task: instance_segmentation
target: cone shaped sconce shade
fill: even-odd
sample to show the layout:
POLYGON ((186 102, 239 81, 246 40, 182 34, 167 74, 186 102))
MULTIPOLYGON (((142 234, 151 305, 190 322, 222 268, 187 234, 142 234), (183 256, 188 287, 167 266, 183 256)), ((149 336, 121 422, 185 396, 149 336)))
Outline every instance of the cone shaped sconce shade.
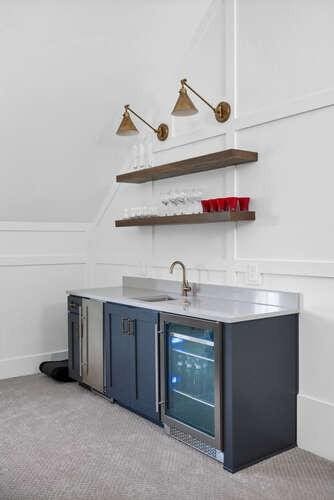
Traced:
POLYGON ((117 130, 116 134, 118 135, 125 136, 135 135, 139 133, 131 118, 129 113, 127 109, 126 109, 123 115, 123 117, 118 129, 117 130))
POLYGON ((215 117, 218 122, 224 122, 228 120, 230 116, 231 110, 230 104, 224 101, 220 102, 217 106, 213 106, 187 83, 187 79, 181 79, 181 88, 179 92, 179 96, 173 110, 171 114, 175 116, 189 116, 199 112, 188 95, 186 87, 205 103, 214 113, 215 117))
POLYGON ((182 86, 182 87, 179 92, 179 96, 172 112, 172 115, 177 116, 189 116, 198 113, 198 111, 189 96, 186 89, 182 86))

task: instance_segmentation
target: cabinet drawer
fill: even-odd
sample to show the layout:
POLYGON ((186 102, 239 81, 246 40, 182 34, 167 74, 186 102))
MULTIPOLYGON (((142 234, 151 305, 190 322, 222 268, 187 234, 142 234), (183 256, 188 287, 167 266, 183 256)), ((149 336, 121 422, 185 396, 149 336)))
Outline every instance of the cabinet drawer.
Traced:
POLYGON ((112 313, 117 314, 130 320, 135 320, 148 322, 152 321, 152 314, 154 317, 157 321, 158 316, 157 312, 150 309, 146 309, 140 308, 134 306, 130 306, 112 303, 111 308, 112 313))

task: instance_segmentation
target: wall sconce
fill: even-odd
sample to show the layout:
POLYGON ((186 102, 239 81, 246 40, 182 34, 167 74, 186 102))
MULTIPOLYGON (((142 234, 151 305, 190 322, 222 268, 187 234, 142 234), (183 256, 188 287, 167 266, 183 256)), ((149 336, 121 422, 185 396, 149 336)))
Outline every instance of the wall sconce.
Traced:
POLYGON ((172 112, 172 115, 177 116, 189 116, 199 112, 188 95, 186 87, 190 90, 212 109, 218 122, 224 122, 228 120, 230 116, 231 110, 230 104, 226 102, 222 101, 215 108, 191 87, 187 83, 187 79, 181 79, 181 88, 179 92, 179 96, 172 112))
POLYGON ((161 142, 167 139, 169 133, 169 129, 167 125, 163 123, 160 124, 157 129, 156 129, 147 122, 135 112, 130 108, 130 105, 125 105, 125 112, 123 113, 123 117, 118 129, 116 133, 118 135, 124 136, 135 135, 139 133, 135 125, 132 120, 129 112, 132 113, 149 127, 156 133, 157 137, 161 142))

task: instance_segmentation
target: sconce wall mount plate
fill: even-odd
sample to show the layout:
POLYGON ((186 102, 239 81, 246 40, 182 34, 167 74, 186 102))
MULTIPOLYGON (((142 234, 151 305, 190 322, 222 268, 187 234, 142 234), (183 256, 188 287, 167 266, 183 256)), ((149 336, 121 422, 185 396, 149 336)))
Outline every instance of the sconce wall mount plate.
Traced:
POLYGON ((230 104, 224 101, 221 101, 216 107, 214 110, 216 119, 219 122, 225 122, 229 119, 231 112, 231 108, 230 104))
POLYGON ((167 139, 169 134, 169 128, 167 124, 163 123, 162 123, 158 126, 157 131, 157 136, 160 141, 163 141, 167 139))

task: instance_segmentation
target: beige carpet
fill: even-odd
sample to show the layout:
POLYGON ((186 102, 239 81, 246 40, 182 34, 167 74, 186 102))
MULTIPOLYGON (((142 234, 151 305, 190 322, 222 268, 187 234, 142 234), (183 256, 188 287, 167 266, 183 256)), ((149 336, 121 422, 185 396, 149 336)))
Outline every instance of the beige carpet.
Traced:
POLYGON ((298 449, 284 453, 233 475, 223 470, 220 464, 170 438, 158 427, 116 405, 110 403, 75 384, 60 384, 39 375, 0 381, 0 500, 72 499, 102 500, 107 499, 150 499, 154 500, 173 499, 209 500, 213 499, 234 500, 262 500, 321 500, 334 499, 334 463, 298 449))

